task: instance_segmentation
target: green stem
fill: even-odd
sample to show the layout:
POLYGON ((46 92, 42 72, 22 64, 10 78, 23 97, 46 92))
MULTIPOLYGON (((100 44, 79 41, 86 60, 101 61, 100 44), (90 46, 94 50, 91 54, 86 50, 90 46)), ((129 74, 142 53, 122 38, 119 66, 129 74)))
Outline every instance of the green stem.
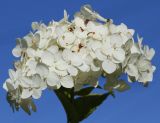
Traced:
POLYGON ((63 106, 66 113, 67 119, 67 123, 79 123, 78 115, 76 109, 74 105, 74 99, 69 98, 66 94, 65 94, 63 89, 58 89, 60 90, 54 90, 55 93, 59 99, 63 106))

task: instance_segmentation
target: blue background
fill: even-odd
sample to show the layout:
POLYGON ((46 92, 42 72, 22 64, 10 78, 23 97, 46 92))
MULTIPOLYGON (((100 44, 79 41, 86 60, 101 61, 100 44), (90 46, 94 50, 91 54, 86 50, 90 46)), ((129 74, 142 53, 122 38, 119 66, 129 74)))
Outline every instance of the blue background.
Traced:
MULTIPOLYGON (((137 33, 144 37, 144 43, 149 45, 156 49, 156 55, 153 60, 153 63, 158 67, 154 75, 154 81, 150 85, 148 89, 144 88, 138 84, 132 84, 132 89, 124 93, 116 93, 116 98, 114 99, 111 97, 102 104, 95 113, 82 123, 160 123, 160 73, 159 69, 160 65, 159 62, 160 54, 160 0, 0 0, 0 87, 8 76, 8 69, 11 68, 14 60, 14 58, 11 53, 12 48, 15 46, 15 40, 17 37, 21 37, 28 33, 31 29, 31 21, 42 21, 46 23, 53 19, 58 20, 63 17, 63 10, 66 9, 71 16, 77 11, 79 10, 80 6, 87 3, 92 5, 95 10, 105 17, 113 19, 116 24, 123 22, 131 28, 135 29, 137 33)), ((66 119, 63 108, 55 95, 51 92, 45 91, 41 99, 36 101, 36 104, 38 108, 38 112, 31 115, 33 116, 29 116, 22 111, 14 113, 12 113, 11 109, 5 99, 6 92, 1 88, 0 89, 0 123, 45 123, 65 123, 66 119)))

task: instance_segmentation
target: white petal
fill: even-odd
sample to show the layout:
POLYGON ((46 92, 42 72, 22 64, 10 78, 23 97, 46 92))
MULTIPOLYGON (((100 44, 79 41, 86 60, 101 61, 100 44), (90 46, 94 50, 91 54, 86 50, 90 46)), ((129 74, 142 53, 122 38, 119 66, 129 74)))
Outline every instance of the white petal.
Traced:
POLYGON ((157 69, 156 68, 155 66, 152 66, 152 70, 153 72, 157 69))
POLYGON ((118 63, 122 63, 124 61, 125 57, 125 53, 123 49, 119 48, 113 51, 113 57, 117 64, 118 63))
POLYGON ((5 89, 8 93, 9 90, 6 84, 6 83, 7 82, 3 83, 3 89, 5 89))
POLYGON ((152 59, 155 54, 155 51, 152 47, 146 54, 146 56, 148 60, 152 60, 152 59))
POLYGON ((26 64, 29 68, 31 71, 35 71, 36 65, 37 67, 37 62, 33 59, 29 59, 26 63, 26 64))
POLYGON ((129 33, 133 36, 135 32, 135 30, 133 29, 128 29, 129 33))
POLYGON ((106 58, 106 56, 102 54, 103 53, 99 50, 96 50, 95 52, 96 56, 100 61, 104 61, 106 58))
POLYGON ((72 76, 76 76, 78 73, 78 72, 77 68, 74 67, 70 65, 67 69, 70 75, 72 76))
POLYGON ((14 86, 11 80, 9 79, 7 79, 3 85, 3 88, 7 91, 11 91, 15 90, 14 86))
POLYGON ((97 30, 98 28, 98 33, 102 35, 100 36, 104 36, 108 35, 109 32, 107 26, 102 25, 98 25, 97 30))
POLYGON ((81 71, 86 72, 87 72, 91 69, 90 68, 87 64, 82 64, 82 65, 78 67, 81 71))
POLYGON ((68 49, 64 49, 62 55, 64 60, 66 61, 70 61, 73 55, 73 53, 68 49))
POLYGON ((56 63, 55 62, 56 69, 61 70, 66 70, 68 66, 68 64, 64 61, 61 60, 59 61, 56 63))
POLYGON ((131 51, 132 55, 134 53, 140 53, 140 50, 137 46, 137 44, 133 44, 133 46, 131 47, 131 51))
POLYGON ((11 80, 15 81, 17 78, 16 72, 12 69, 9 69, 9 76, 11 79, 11 80))
POLYGON ((83 63, 82 59, 77 55, 76 54, 72 56, 71 63, 72 65, 79 66, 83 63))
POLYGON ((84 29, 86 28, 85 24, 83 19, 77 16, 76 16, 74 20, 75 25, 78 27, 80 27, 84 29))
POLYGON ((35 74, 36 75, 32 76, 32 87, 39 88, 41 85, 42 80, 40 76, 41 75, 35 74))
POLYGON ((135 77, 136 77, 137 80, 138 76, 138 70, 136 66, 132 64, 129 64, 126 69, 125 71, 126 71, 128 75, 135 77))
POLYGON ((91 46, 94 52, 97 48, 98 49, 101 48, 102 44, 102 43, 98 41, 93 41, 95 42, 91 43, 91 46))
POLYGON ((60 83, 60 79, 58 75, 54 72, 50 72, 47 77, 47 84, 52 87, 58 85, 60 83))
POLYGON ((31 48, 27 48, 27 52, 26 50, 28 56, 30 57, 34 57, 35 55, 35 50, 31 48))
POLYGON ((147 82, 151 82, 153 79, 153 73, 152 72, 148 73, 147 72, 143 72, 143 74, 142 72, 140 77, 139 75, 138 81, 141 82, 146 83, 147 82))
POLYGON ((123 43, 123 41, 120 35, 116 34, 112 35, 110 37, 110 42, 113 47, 121 47, 123 43))
POLYGON ((59 48, 57 48, 59 47, 54 45, 50 47, 47 49, 49 51, 53 54, 57 53, 59 48))
POLYGON ((95 24, 98 24, 92 21, 89 21, 87 25, 87 31, 90 32, 94 32, 97 31, 95 32, 99 31, 97 29, 97 25, 95 24))
POLYGON ((31 86, 32 82, 31 78, 26 77, 22 77, 24 78, 21 78, 20 83, 21 81, 20 85, 23 87, 28 88, 31 86))
POLYGON ((70 32, 68 32, 64 34, 64 39, 65 43, 70 44, 71 44, 75 41, 75 37, 76 38, 74 34, 70 32))
POLYGON ((62 47, 66 47, 67 45, 63 38, 64 37, 59 37, 58 40, 58 44, 62 47))
POLYGON ((45 38, 41 38, 40 42, 39 43, 39 48, 42 49, 48 47, 48 46, 50 40, 45 38))
POLYGON ((65 70, 60 70, 54 69, 54 73, 55 72, 60 76, 64 76, 68 75, 67 69, 65 70))
POLYGON ((67 21, 69 16, 70 15, 68 15, 66 10, 64 10, 64 20, 67 21))
POLYGON ((73 78, 70 76, 64 76, 66 77, 62 77, 61 80, 61 85, 66 88, 72 88, 74 85, 73 78))
POLYGON ((102 67, 106 73, 110 74, 114 72, 115 71, 117 67, 116 64, 115 64, 112 62, 108 60, 106 60, 102 63, 102 67))
POLYGON ((76 28, 74 31, 74 33, 78 38, 83 39, 87 38, 87 34, 88 32, 83 30, 83 32, 80 28, 76 28))
POLYGON ((33 30, 35 30, 39 29, 40 24, 37 22, 32 22, 32 24, 31 25, 33 30))
POLYGON ((90 5, 84 5, 81 9, 82 14, 84 14, 84 16, 91 16, 92 19, 97 19, 101 21, 105 22, 108 20, 102 17, 102 16, 97 13, 93 11, 90 5))
POLYGON ((54 62, 54 55, 52 53, 48 51, 44 51, 42 54, 41 59, 44 64, 51 66, 54 62))
POLYGON ((21 45, 17 45, 12 51, 12 54, 16 57, 20 57, 21 55, 22 50, 20 46, 21 45))
POLYGON ((41 57, 43 53, 43 50, 41 50, 37 49, 36 53, 36 57, 41 57))
POLYGON ((39 89, 33 89, 33 92, 32 97, 35 99, 39 99, 41 97, 42 93, 43 92, 39 89))
POLYGON ((110 24, 109 27, 109 29, 112 34, 117 33, 117 26, 113 24, 110 24))
POLYGON ((127 26, 123 23, 121 23, 121 24, 117 26, 118 33, 119 32, 124 32, 124 33, 128 32, 127 26))
POLYGON ((55 32, 58 37, 62 36, 67 29, 68 28, 64 25, 60 25, 62 26, 57 26, 55 32))
POLYGON ((23 89, 22 92, 21 97, 22 99, 26 99, 30 97, 31 97, 31 96, 33 93, 32 89, 31 91, 28 89, 23 89))
POLYGON ((46 77, 49 71, 47 66, 45 64, 39 63, 38 63, 36 67, 36 72, 42 77, 46 77))

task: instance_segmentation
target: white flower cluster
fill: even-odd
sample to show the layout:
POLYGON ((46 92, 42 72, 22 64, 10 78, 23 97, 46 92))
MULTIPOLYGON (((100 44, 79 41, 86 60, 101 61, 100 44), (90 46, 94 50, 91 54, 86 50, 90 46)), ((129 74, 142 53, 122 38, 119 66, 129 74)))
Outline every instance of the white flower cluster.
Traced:
POLYGON ((141 43, 143 39, 138 39, 138 43, 135 43, 133 38, 134 30, 128 29, 125 24, 115 25, 112 20, 106 19, 102 17, 97 13, 93 11, 90 6, 86 5, 81 8, 81 11, 76 13, 72 22, 68 21, 68 16, 65 10, 64 13, 64 18, 58 22, 53 21, 46 25, 42 23, 32 22, 33 33, 30 33, 21 39, 17 39, 17 45, 13 50, 13 54, 15 57, 19 57, 21 58, 14 63, 15 69, 9 69, 9 77, 4 84, 4 88, 9 92, 20 88, 19 98, 25 99, 31 97, 37 99, 41 97, 42 91, 48 87, 54 89, 58 89, 62 86, 66 88, 74 88, 78 90, 82 88, 84 84, 89 84, 96 87, 98 84, 98 78, 104 73, 111 74, 121 67, 122 67, 123 73, 127 73, 130 81, 134 80, 145 83, 152 80, 155 67, 152 66, 150 61, 154 55, 154 49, 149 49, 147 45, 143 47, 141 43))

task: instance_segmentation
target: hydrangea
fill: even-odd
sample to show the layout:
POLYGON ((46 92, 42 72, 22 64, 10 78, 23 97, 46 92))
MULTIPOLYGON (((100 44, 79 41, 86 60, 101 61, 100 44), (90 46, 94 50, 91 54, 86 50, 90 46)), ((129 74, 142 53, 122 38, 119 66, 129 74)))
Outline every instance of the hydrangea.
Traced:
MULTIPOLYGON (((81 8, 81 11, 76 13, 73 20, 69 21, 67 12, 64 10, 64 18, 59 21, 51 21, 47 26, 43 23, 33 22, 32 27, 33 31, 22 38, 18 38, 16 47, 14 48, 12 52, 15 57, 18 57, 18 59, 14 64, 14 69, 9 69, 9 79, 6 80, 3 86, 6 91, 11 92, 18 90, 18 96, 13 97, 23 99, 32 98, 37 99, 41 97, 42 91, 47 88, 58 89, 61 87, 68 88, 74 88, 76 92, 76 90, 82 89, 84 85, 89 85, 95 87, 99 85, 98 78, 103 75, 108 78, 121 69, 120 75, 126 73, 128 76, 129 81, 137 81, 145 84, 150 81, 152 81, 153 75, 155 68, 151 63, 151 61, 155 53, 154 49, 142 45, 142 39, 138 37, 138 42, 135 42, 133 37, 134 33, 134 29, 129 29, 125 24, 115 25, 111 19, 106 19, 97 13, 92 10, 90 6, 86 5, 81 8)), ((114 88, 121 87, 116 85, 114 88)))

